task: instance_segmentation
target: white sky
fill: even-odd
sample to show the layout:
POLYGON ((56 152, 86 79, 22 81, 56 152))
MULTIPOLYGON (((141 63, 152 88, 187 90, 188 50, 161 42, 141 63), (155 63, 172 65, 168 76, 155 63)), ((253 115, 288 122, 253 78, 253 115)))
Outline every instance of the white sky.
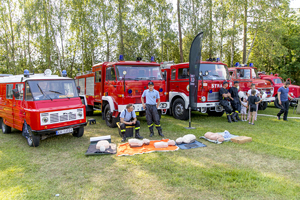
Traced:
POLYGON ((300 8, 300 0, 291 0, 290 3, 290 8, 300 8))

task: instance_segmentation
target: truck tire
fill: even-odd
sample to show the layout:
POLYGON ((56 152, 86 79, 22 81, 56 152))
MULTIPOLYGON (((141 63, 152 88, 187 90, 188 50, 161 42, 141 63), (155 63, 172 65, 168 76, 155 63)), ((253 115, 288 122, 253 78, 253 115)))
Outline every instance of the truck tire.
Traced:
POLYGON ((211 111, 207 110, 207 114, 210 116, 214 116, 219 117, 223 116, 224 112, 224 110, 221 112, 211 111))
POLYGON ((27 129, 29 137, 26 138, 27 140, 28 145, 31 147, 38 147, 40 143, 40 136, 38 135, 34 135, 30 126, 28 125, 27 124, 27 129))
POLYGON ((75 129, 72 134, 74 137, 82 137, 84 133, 84 127, 80 127, 80 128, 75 129))
POLYGON ((119 120, 119 115, 117 118, 113 118, 111 113, 110 111, 110 107, 108 103, 105 107, 104 112, 104 116, 106 123, 107 126, 111 128, 114 128, 118 126, 116 124, 119 120))
POLYGON ((265 110, 267 107, 268 106, 268 102, 262 102, 260 103, 258 108, 260 109, 258 110, 265 110))
POLYGON ((1 122, 2 126, 1 124, 2 132, 5 134, 11 133, 11 127, 7 126, 3 121, 2 119, 1 122))
POLYGON ((93 107, 92 106, 88 106, 90 110, 91 108, 91 111, 86 111, 86 116, 92 116, 93 114, 93 107))
POLYGON ((174 118, 182 120, 187 120, 189 118, 189 114, 187 109, 185 109, 185 103, 183 99, 179 98, 174 101, 172 110, 174 118))
POLYGON ((281 105, 280 107, 278 97, 276 97, 274 103, 275 107, 277 108, 281 108, 281 105))

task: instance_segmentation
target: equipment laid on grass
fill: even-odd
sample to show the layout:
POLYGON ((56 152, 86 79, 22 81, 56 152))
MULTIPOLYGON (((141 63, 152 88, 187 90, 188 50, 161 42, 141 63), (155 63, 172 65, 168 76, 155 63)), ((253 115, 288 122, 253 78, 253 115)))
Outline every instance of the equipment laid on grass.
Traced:
POLYGON ((96 120, 93 118, 89 119, 88 118, 89 125, 94 124, 96 124, 96 120))
POLYGON ((242 136, 238 136, 240 137, 235 137, 230 140, 235 143, 241 144, 249 142, 253 141, 252 140, 252 138, 250 137, 242 136))
MULTIPOLYGON (((218 144, 222 144, 221 143, 230 141, 232 138, 237 137, 238 137, 237 135, 233 135, 231 134, 226 130, 224 132, 220 132, 216 133, 218 134, 224 138, 224 141, 220 142, 222 141, 215 140, 215 138, 211 138, 213 139, 208 138, 204 135, 205 136, 200 137, 200 139, 204 139, 210 142, 218 144)), ((209 132, 207 133, 212 133, 210 132, 209 132)))
POLYGON ((112 143, 111 142, 111 137, 112 136, 108 135, 107 136, 93 137, 90 138, 90 144, 85 154, 86 156, 95 155, 116 154, 117 152, 117 148, 116 144, 112 143))
POLYGON ((183 143, 178 145, 177 143, 177 145, 179 148, 184 150, 189 149, 197 148, 202 147, 206 147, 206 145, 196 140, 197 141, 195 141, 192 143, 187 144, 183 143))

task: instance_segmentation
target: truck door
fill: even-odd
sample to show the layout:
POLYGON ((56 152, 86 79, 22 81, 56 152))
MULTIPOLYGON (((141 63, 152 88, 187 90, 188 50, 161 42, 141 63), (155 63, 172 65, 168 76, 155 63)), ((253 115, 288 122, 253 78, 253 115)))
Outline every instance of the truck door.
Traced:
POLYGON ((97 102, 101 102, 102 97, 103 93, 102 88, 102 82, 101 82, 102 80, 101 67, 98 72, 97 70, 95 73, 95 85, 94 89, 95 93, 94 92, 95 97, 95 101, 97 102))
POLYGON ((11 127, 13 127, 13 113, 12 109, 13 105, 13 94, 12 90, 14 86, 14 84, 7 84, 6 87, 6 97, 4 105, 4 116, 5 124, 11 127))
POLYGON ((15 85, 15 89, 18 89, 20 96, 17 98, 14 97, 12 110, 13 114, 14 125, 13 127, 19 130, 22 130, 22 128, 24 120, 24 116, 23 101, 24 92, 23 87, 24 89, 24 83, 18 83, 15 85))
POLYGON ((189 83, 189 74, 188 70, 190 69, 186 68, 179 68, 178 71, 177 76, 178 74, 177 78, 178 80, 177 87, 179 84, 179 92, 183 93, 187 95, 189 95, 188 87, 189 83))
POLYGON ((116 77, 114 67, 111 66, 106 69, 106 75, 105 88, 105 92, 106 92, 108 96, 114 96, 118 95, 116 93, 116 77))
POLYGON ((176 69, 171 69, 170 76, 171 76, 169 84, 170 90, 168 91, 178 92, 178 87, 179 87, 177 83, 175 82, 176 78, 176 69))

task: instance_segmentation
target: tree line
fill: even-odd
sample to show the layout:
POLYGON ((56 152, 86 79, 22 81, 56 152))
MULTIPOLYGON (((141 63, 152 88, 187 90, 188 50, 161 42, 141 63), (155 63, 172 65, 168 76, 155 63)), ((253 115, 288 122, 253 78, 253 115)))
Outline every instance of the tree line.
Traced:
POLYGON ((123 54, 126 60, 135 60, 137 56, 142 58, 148 62, 153 55, 158 63, 164 61, 188 62, 190 45, 193 39, 201 30, 205 33, 202 48, 202 60, 209 58, 218 57, 231 68, 237 62, 247 64, 251 62, 261 71, 277 73, 284 78, 290 77, 294 80, 300 82, 300 17, 299 10, 289 9, 289 0, 143 0, 1 0, 0 9, 0 73, 21 74, 25 68, 39 73, 49 68, 57 74, 64 69, 68 70, 68 75, 72 77, 79 71, 89 71, 94 64, 101 62, 118 60, 119 54, 123 54))

